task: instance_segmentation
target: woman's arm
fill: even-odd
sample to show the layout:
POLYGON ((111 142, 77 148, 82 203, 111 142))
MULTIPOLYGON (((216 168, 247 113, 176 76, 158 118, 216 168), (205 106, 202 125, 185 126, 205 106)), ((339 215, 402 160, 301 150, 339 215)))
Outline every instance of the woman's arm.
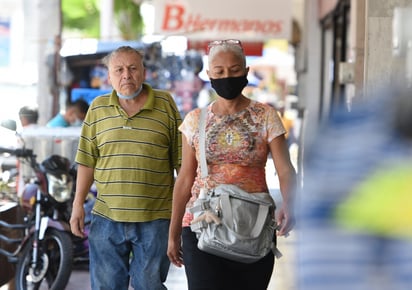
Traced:
POLYGON ((186 209, 186 205, 191 196, 191 189, 195 179, 197 166, 197 162, 194 149, 189 145, 184 135, 182 135, 182 165, 176 180, 173 192, 173 197, 171 221, 169 231, 169 240, 167 253, 171 262, 180 268, 183 264, 181 249, 181 243, 182 221, 186 209))
POLYGON ((288 233, 293 227, 295 223, 295 219, 293 211, 294 197, 297 184, 296 172, 291 162, 288 147, 284 135, 282 135, 273 139, 269 145, 275 168, 279 179, 280 189, 282 197, 282 205, 276 217, 279 227, 278 235, 287 235, 288 233))

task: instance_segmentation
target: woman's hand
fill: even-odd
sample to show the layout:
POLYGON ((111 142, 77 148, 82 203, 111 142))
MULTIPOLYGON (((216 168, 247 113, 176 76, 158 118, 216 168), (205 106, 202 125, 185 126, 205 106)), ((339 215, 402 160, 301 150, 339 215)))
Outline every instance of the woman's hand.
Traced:
POLYGON ((171 263, 178 267, 180 267, 184 264, 183 261, 183 255, 181 247, 181 239, 180 237, 175 239, 169 238, 167 253, 168 256, 171 263))
POLYGON ((277 220, 278 230, 277 235, 279 236, 283 236, 287 237, 294 226, 296 221, 293 212, 290 208, 288 204, 284 203, 283 203, 277 215, 276 220, 277 220))

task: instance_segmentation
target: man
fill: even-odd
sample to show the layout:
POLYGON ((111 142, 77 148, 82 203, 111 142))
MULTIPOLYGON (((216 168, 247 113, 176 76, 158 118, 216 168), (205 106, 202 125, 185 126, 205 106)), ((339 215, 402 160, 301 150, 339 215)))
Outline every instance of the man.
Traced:
MULTIPOLYGON (((27 133, 30 137, 34 134, 37 135, 39 113, 37 107, 28 106, 24 106, 20 108, 18 114, 22 129, 21 133, 23 138, 27 137, 27 133)), ((34 173, 30 165, 25 162, 21 162, 17 159, 18 176, 17 179, 17 194, 20 198, 22 196, 25 184, 30 178, 34 177, 34 173)), ((27 144, 27 138, 24 145, 30 148, 35 144, 27 144)))
POLYGON ((89 105, 86 101, 82 99, 78 99, 72 103, 69 103, 65 111, 59 113, 50 120, 46 125, 48 127, 60 127, 79 126, 81 125, 85 117, 89 107, 89 105))
POLYGON ((181 135, 178 129, 181 119, 175 103, 168 92, 153 89, 144 82, 145 74, 142 55, 133 48, 127 46, 116 49, 103 60, 108 68, 108 76, 113 89, 112 93, 98 97, 92 102, 83 125, 76 160, 79 165, 76 192, 70 224, 73 234, 84 237, 84 215, 83 204, 93 180, 97 188, 98 196, 93 210, 91 227, 89 235, 90 251, 90 268, 92 289, 127 289, 129 285, 129 275, 133 289, 148 290, 167 289, 164 285, 170 264, 166 254, 172 202, 172 193, 174 182, 174 170, 179 170, 181 159, 181 135))
POLYGON ((27 106, 23 106, 19 111, 19 119, 23 128, 27 128, 29 127, 36 126, 38 122, 39 115, 38 113, 38 109, 34 107, 27 106))

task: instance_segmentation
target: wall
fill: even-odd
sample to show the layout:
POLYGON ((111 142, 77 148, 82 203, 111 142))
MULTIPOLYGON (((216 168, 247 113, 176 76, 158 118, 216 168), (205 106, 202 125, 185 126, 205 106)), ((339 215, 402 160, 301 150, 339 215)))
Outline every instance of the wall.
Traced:
POLYGON ((393 12, 395 7, 404 7, 412 4, 412 0, 367 0, 366 11, 366 23, 367 31, 365 36, 366 40, 365 51, 365 94, 371 98, 381 90, 382 86, 387 86, 405 81, 404 77, 405 67, 405 59, 393 57, 392 44, 392 34, 393 12))
MULTIPOLYGON (((412 0, 352 0, 351 5, 349 45, 350 49, 348 61, 354 63, 354 92, 354 102, 365 97, 372 97, 378 93, 383 86, 387 86, 399 82, 405 82, 405 59, 394 57, 392 47, 392 28, 394 8, 412 5, 412 0)), ((298 85, 299 105, 305 112, 305 136, 309 136, 317 128, 319 121, 317 117, 319 113, 321 69, 320 65, 321 59, 320 52, 321 32, 319 20, 334 8, 339 1, 315 0, 306 0, 304 7, 304 18, 302 28, 302 40, 299 44, 296 51, 296 69, 298 77, 298 85)))
MULTIPOLYGON (((21 87, 30 88, 35 87, 35 93, 29 97, 35 99, 32 103, 37 103, 39 107, 39 123, 44 124, 53 116, 54 99, 50 91, 49 83, 50 71, 47 62, 48 62, 47 55, 54 50, 54 40, 60 33, 61 28, 60 21, 60 0, 1 0, 0 16, 10 20, 10 59, 8 67, 0 67, 0 82, 8 85, 16 87, 16 93, 14 93, 9 104, 11 111, 15 110, 14 105, 27 98, 27 95, 17 92, 21 87)), ((2 94, 6 91, 0 87, 2 94)))
POLYGON ((358 98, 363 98, 363 92, 365 72, 365 35, 366 31, 365 8, 366 4, 364 0, 351 0, 351 12, 350 19, 351 17, 350 40, 350 47, 348 61, 354 63, 354 88, 355 86, 354 95, 358 98))
MULTIPOLYGON (((321 29, 319 21, 320 13, 319 9, 321 0, 305 0, 302 25, 302 39, 296 49, 296 59, 295 63, 298 81, 297 89, 297 93, 299 97, 299 106, 303 113, 303 119, 302 138, 304 143, 309 141, 318 124, 319 106, 321 90, 320 76, 321 74, 321 29)), ((325 9, 322 13, 326 13, 325 9)))

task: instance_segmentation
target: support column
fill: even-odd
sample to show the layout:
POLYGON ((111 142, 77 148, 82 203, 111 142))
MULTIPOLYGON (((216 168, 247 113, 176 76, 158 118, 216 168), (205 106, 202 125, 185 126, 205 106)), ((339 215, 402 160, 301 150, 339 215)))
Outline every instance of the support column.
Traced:
POLYGON ((61 33, 62 29, 61 18, 61 4, 60 0, 35 0, 38 27, 37 32, 37 38, 36 38, 38 49, 37 59, 38 63, 38 94, 39 116, 39 124, 44 125, 52 116, 58 112, 59 108, 59 99, 58 74, 60 67, 60 62, 59 53, 61 45, 61 33))

